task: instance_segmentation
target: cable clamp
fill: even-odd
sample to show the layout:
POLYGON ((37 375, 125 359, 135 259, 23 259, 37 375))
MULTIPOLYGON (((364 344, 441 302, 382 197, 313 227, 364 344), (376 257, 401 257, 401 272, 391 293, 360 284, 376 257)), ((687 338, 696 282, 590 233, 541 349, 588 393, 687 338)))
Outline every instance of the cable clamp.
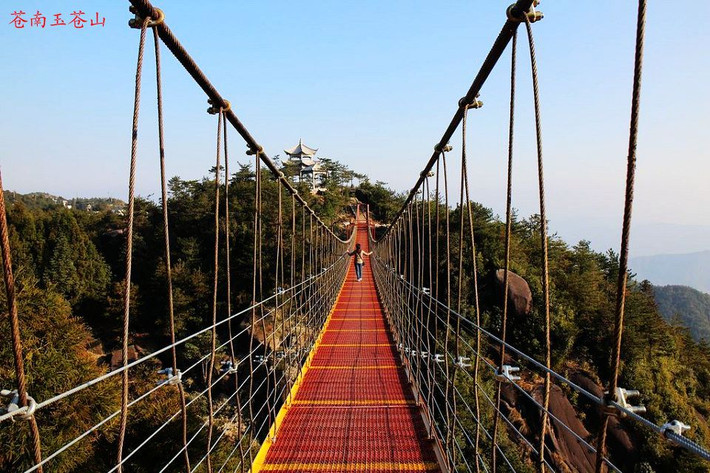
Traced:
POLYGON ((15 416, 16 417, 22 420, 30 420, 34 415, 37 405, 34 399, 30 396, 26 394, 27 406, 19 407, 19 394, 17 390, 0 390, 0 396, 11 398, 8 405, 0 410, 12 415, 11 419, 14 421, 15 416))
POLYGON ((439 363, 441 363, 445 361, 444 356, 443 354, 435 354, 433 358, 432 358, 434 362, 439 363))
POLYGON ((221 107, 216 106, 216 105, 212 99, 208 99, 207 103, 211 106, 207 108, 207 113, 214 115, 220 112, 220 109, 224 113, 231 109, 231 103, 227 100, 222 99, 224 103, 221 107))
POLYGON ((236 366, 235 365, 231 359, 230 360, 226 360, 221 362, 221 366, 220 371, 221 374, 236 374, 238 370, 238 362, 236 366))
POLYGON ((430 295, 430 288, 426 287, 422 287, 422 288, 421 292, 425 295, 430 295))
POLYGON ((483 106, 483 102, 477 99, 481 95, 477 93, 472 101, 468 101, 466 97, 461 98, 458 103, 459 107, 469 109, 478 109, 483 106))
POLYGON ((428 359, 428 355, 429 355, 427 351, 422 351, 418 354, 422 357, 421 358, 425 360, 428 359))
POLYGON ((672 421, 664 424, 661 428, 661 432, 664 437, 669 433, 673 433, 678 436, 683 436, 683 433, 691 429, 690 425, 685 424, 681 421, 677 420, 672 421))
POLYGON ((507 18, 512 21, 523 22, 527 16, 528 22, 533 23, 541 20, 545 17, 542 12, 536 11, 535 7, 536 7, 540 4, 540 0, 535 0, 527 12, 523 12, 516 8, 516 4, 510 5, 506 11, 507 18))
POLYGON ((513 374, 513 373, 521 371, 519 367, 508 365, 502 365, 501 369, 496 369, 495 373, 495 377, 500 381, 505 381, 513 383, 521 379, 521 377, 513 374))
POLYGON ((246 152, 247 155, 254 155, 258 154, 263 153, 263 147, 259 145, 258 144, 256 148, 251 146, 249 148, 246 152))
POLYGON ((438 143, 434 148, 435 152, 439 153, 452 151, 453 148, 451 144, 447 144, 442 147, 440 143, 438 143))
POLYGON ((172 367, 169 367, 158 371, 158 374, 163 374, 167 378, 157 383, 155 385, 176 385, 182 383, 182 374, 179 369, 174 372, 172 367))
POLYGON ((267 364, 269 360, 268 357, 267 357, 263 355, 255 355, 254 357, 254 361, 256 361, 258 365, 267 364))
POLYGON ((635 406, 628 401, 633 398, 639 398, 641 395, 640 391, 636 390, 629 390, 619 387, 617 387, 612 397, 609 392, 604 392, 604 398, 606 405, 606 409, 612 412, 619 412, 621 417, 626 417, 626 412, 617 410, 619 406, 626 410, 636 414, 646 413, 646 407, 642 405, 635 406))
MULTIPOLYGON (((134 18, 129 20, 128 25, 132 28, 137 29, 141 29, 145 19, 138 14, 138 10, 134 6, 130 6, 129 11, 134 14, 134 18)), ((148 28, 162 24, 164 22, 165 16, 164 12, 160 9, 154 8, 158 15, 157 19, 150 18, 148 22, 146 27, 148 28)))
POLYGON ((471 359, 468 357, 459 356, 456 361, 455 365, 460 368, 463 369, 473 366, 469 363, 466 363, 471 359))

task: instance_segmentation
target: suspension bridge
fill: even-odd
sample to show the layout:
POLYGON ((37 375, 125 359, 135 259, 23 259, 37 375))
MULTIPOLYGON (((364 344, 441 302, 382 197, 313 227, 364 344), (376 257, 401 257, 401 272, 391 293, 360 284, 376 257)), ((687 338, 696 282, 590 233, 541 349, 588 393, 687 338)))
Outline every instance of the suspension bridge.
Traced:
POLYGON ((623 471, 607 452, 607 432, 620 416, 662 436, 669 444, 710 462, 709 450, 684 436, 686 428, 681 419, 659 424, 647 419, 632 387, 619 387, 620 353, 623 339, 629 232, 632 210, 646 1, 639 1, 625 204, 610 372, 605 391, 593 392, 553 369, 551 360, 549 274, 541 125, 533 26, 542 16, 533 0, 519 0, 508 8, 502 30, 395 218, 376 231, 366 205, 356 205, 348 236, 325 224, 237 117, 230 104, 210 82, 167 25, 166 14, 146 0, 131 0, 132 26, 140 31, 132 134, 124 285, 121 363, 118 368, 46 399, 33 399, 26 379, 4 201, 0 191, 0 233, 17 385, 2 391, 4 402, 0 425, 13 421, 25 430, 30 441, 19 455, 20 471, 52 471, 58 458, 70 456, 103 429, 115 429, 117 450, 108 471, 138 471, 134 459, 150 454, 153 442, 168 432, 175 434, 167 460, 154 463, 152 471, 391 472, 518 471, 521 465, 541 471, 623 471), (180 339, 176 336, 163 133, 160 50, 164 45, 176 58, 208 97, 210 113, 216 116, 216 167, 229 176, 228 125, 240 135, 253 158, 255 187, 253 219, 248 225, 253 236, 251 304, 234 312, 231 305, 230 244, 229 178, 220 184, 220 172, 215 173, 215 225, 212 323, 180 339), (134 194, 143 63, 148 30, 154 39, 164 238, 171 344, 132 360, 129 355, 135 199, 134 194), (481 318, 474 219, 467 158, 466 130, 468 117, 480 109, 479 91, 507 50, 511 63, 507 201, 501 321, 487 328, 481 318), (544 325, 541 358, 507 342, 512 214, 512 180, 518 28, 522 26, 528 39, 534 102, 540 206, 539 245, 544 325), (121 407, 61 446, 41 436, 42 426, 58 406, 70 404, 87 392, 120 378, 121 407), (561 387, 585 399, 604 413, 600 428, 590 436, 550 405, 551 392, 561 387), (180 406, 153 431, 135 434, 128 428, 134 412, 148 409, 152 397, 166 390, 180 406), (534 409, 535 427, 523 429, 501 399, 511 393, 524 399, 534 409), (263 179, 270 175, 278 184, 278 213, 274 222, 263 217, 263 179), (192 340, 207 335, 211 348, 190 365, 181 364, 179 354, 192 340), (162 361, 152 388, 140 392, 130 389, 133 373, 162 361), (373 256, 364 256, 366 269, 360 282, 351 269, 351 254, 356 243, 373 256), (560 460, 554 438, 562 433, 572 439, 573 465, 560 460), (226 266, 226 315, 217 314, 219 264, 226 266), (462 129, 460 156, 455 158, 450 141, 457 129, 462 129), (277 242, 275 255, 262 252, 266 233, 277 242), (454 166, 461 171, 458 187, 448 177, 454 166), (186 380, 198 377, 203 368, 204 384, 188 385, 186 380), (265 287, 263 275, 273 270, 273 287, 265 287), (195 409, 202 409, 197 423, 187 421, 195 409), (229 256, 220 262, 220 249, 229 256))

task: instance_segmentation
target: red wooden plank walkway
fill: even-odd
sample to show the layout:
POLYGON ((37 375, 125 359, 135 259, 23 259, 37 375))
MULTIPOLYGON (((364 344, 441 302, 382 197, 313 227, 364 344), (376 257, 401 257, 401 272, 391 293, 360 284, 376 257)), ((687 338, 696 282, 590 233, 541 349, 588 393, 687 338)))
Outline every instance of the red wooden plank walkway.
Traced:
MULTIPOLYGON (((432 441, 427 440, 426 429, 406 376, 378 298, 369 265, 369 258, 360 283, 355 280, 354 268, 350 270, 340 294, 312 356, 295 391, 294 401, 281 412, 274 442, 266 441, 253 466, 253 471, 288 472, 440 472, 432 441)), ((365 250, 369 249, 365 224, 358 224, 357 239, 365 250)))

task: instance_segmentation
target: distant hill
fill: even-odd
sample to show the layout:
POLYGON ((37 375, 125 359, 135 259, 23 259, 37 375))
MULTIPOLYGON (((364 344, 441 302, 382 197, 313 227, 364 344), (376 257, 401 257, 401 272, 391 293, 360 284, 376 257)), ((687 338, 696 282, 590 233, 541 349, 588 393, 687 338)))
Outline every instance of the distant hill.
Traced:
POLYGON ((710 293, 710 250, 686 254, 674 254, 650 256, 631 258, 629 266, 632 272, 636 273, 638 280, 646 279, 655 285, 680 285, 689 286, 705 293, 710 293))
POLYGON ((9 204, 20 202, 28 208, 33 209, 48 209, 60 207, 84 211, 102 211, 106 210, 117 211, 123 210, 127 204, 119 199, 111 198, 77 198, 67 199, 63 197, 41 192, 22 194, 12 191, 5 191, 5 200, 9 204))
POLYGON ((670 322, 680 321, 682 325, 690 329, 692 336, 698 341, 702 339, 710 342, 710 295, 686 286, 670 285, 666 286, 654 286, 654 298, 663 317, 670 322))

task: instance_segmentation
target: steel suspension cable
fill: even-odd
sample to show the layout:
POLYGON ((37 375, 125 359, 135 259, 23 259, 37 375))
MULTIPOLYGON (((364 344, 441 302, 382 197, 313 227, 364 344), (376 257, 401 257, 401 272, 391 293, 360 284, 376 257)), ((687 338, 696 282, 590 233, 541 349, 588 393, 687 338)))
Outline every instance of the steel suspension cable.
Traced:
POLYGON ((13 354, 17 387, 17 394, 19 398, 19 408, 26 413, 21 415, 29 421, 32 440, 32 447, 35 465, 38 465, 37 471, 42 472, 42 457, 40 432, 35 418, 29 403, 30 399, 28 396, 23 357, 22 340, 20 330, 15 283, 12 265, 7 217, 1 174, 0 176, 0 246, 2 250, 2 259, 4 280, 5 284, 13 354))
MULTIPOLYGON (((228 323, 227 331, 228 329, 229 345, 231 366, 234 376, 235 395, 236 409, 237 431, 242 432, 242 406, 239 391, 240 387, 239 378, 239 363, 237 359, 234 347, 234 339, 232 327, 231 308, 232 297, 231 286, 231 221, 229 201, 230 197, 230 182, 227 121, 223 119, 224 163, 225 161, 225 195, 224 199, 225 207, 225 251, 226 255, 225 259, 226 281, 226 303, 228 323)), ((245 455, 242 442, 238 442, 238 446, 240 455, 240 464, 244 473, 245 455)), ((277 300, 275 305, 279 306, 277 300)))
MULTIPOLYGON (((160 44, 156 26, 152 26, 156 66, 156 77, 158 124, 159 151, 161 190, 161 199, 163 219, 163 227, 165 250, 165 263, 168 298, 168 307, 170 326, 172 369, 174 374, 178 374, 175 326, 172 271, 169 226, 167 184, 165 160, 164 127, 163 112, 162 89, 160 51, 160 44)), ((182 423, 182 438, 183 448, 187 443, 187 411, 184 387, 182 383, 177 383, 177 389, 181 405, 182 423)), ((184 448, 185 472, 190 473, 191 469, 188 450, 184 448)))
MULTIPOLYGON (((445 270, 446 278, 446 294, 447 306, 451 307, 451 259, 450 236, 450 222, 448 180, 446 154, 443 150, 441 155, 443 174, 444 196, 445 224, 445 242, 446 264, 445 270)), ((445 440, 448 450, 452 444, 451 429, 451 419, 449 410, 447 406, 446 413, 447 436, 445 440)), ((450 333, 450 310, 447 310, 444 350, 448 349, 450 333)), ((447 382, 445 396, 446 402, 448 407, 451 384, 447 382)), ((449 379, 449 363, 445 363, 444 369, 446 378, 449 379)), ((451 463, 450 468, 455 467, 451 463)), ((447 459, 448 462, 454 459, 447 459)))
MULTIPOLYGON (((627 161, 624 214, 623 215, 621 245, 617 283, 615 314, 614 344, 612 354, 612 375, 609 387, 609 400, 619 401, 616 397, 620 367, 621 348, 624 325, 625 300, 626 296, 628 272, 628 255, 633 204, 639 115, 642 74, 644 41, 645 37, 646 0, 639 0, 638 3, 632 98, 627 161)), ((602 472, 602 461, 605 451, 609 417, 609 413, 605 413, 597 447, 596 469, 597 473, 602 472)))
MULTIPOLYGON (((534 104, 537 151, 540 222, 540 237, 541 243, 543 272, 542 277, 542 285, 544 301, 545 319, 545 363, 547 368, 551 369, 550 305, 549 286, 549 272, 547 222, 545 204, 545 196, 543 164, 542 137, 538 77, 534 40, 531 25, 529 18, 525 14, 524 18, 529 45, 534 104)), ((550 373, 545 373, 542 420, 541 425, 539 455, 539 467, 542 472, 545 468, 545 461, 544 457, 546 432, 548 421, 547 411, 549 407, 550 387, 550 373)))
POLYGON ((220 185, 221 151, 222 123, 224 112, 221 106, 218 112, 216 147, 215 182, 214 203, 215 201, 214 222, 214 229, 215 233, 214 242, 214 264, 213 269, 214 273, 213 280, 212 315, 213 328, 211 332, 211 351, 209 363, 209 370, 207 375, 208 393, 207 401, 208 403, 208 418, 209 424, 208 429, 206 451, 207 456, 206 463, 208 472, 212 473, 211 454, 211 447, 214 423, 212 381, 214 370, 216 352, 216 341, 217 335, 216 331, 218 296, 219 266, 219 243, 220 223, 219 219, 220 185))
MULTIPOLYGON (((499 370, 505 363, 505 346, 507 327, 510 260, 510 244, 512 229, 512 172, 514 147, 514 129, 516 72, 517 30, 513 33, 511 49, 511 65, 510 88, 508 146, 506 205, 506 221, 504 259, 503 304, 503 311, 501 323, 501 340, 499 370)), ((494 416, 493 433, 492 465, 492 470, 497 472, 497 459, 496 451, 499 416, 494 416)), ((498 381, 496 391, 496 409, 500 411, 502 381, 498 381)), ((480 331, 477 332, 480 340, 480 331)))
POLYGON ((138 122, 140 107, 140 99, 142 70, 146 30, 150 21, 150 17, 145 17, 141 24, 137 63, 135 84, 134 107, 132 129, 132 136, 128 198, 128 208, 127 237, 126 250, 123 307, 122 356, 122 365, 125 369, 122 373, 121 410, 117 455, 118 471, 122 473, 122 461, 128 416, 129 379, 127 367, 128 361, 128 345, 130 314, 131 282, 133 239, 135 197, 135 186, 137 155, 138 129, 138 122))
MULTIPOLYGON (((471 244, 471 253, 473 286, 474 308, 476 320, 476 324, 480 326, 480 309, 478 279, 478 268, 476 252, 476 241, 474 229, 474 218, 472 208, 472 203, 469 190, 467 154, 466 129, 467 117, 468 113, 465 113, 462 122, 462 171, 466 205, 469 227, 469 236, 471 244)), ((474 363, 474 394, 475 400, 476 418, 480 420, 479 383, 479 378, 481 333, 477 331, 476 336, 476 343, 474 363)), ((480 421, 476 423, 475 446, 475 450, 478 455, 480 445, 480 421)), ((460 317, 457 317, 457 344, 460 339, 460 317)), ((476 469, 477 473, 480 471, 479 461, 482 457, 478 456, 476 463, 476 469)), ((463 240, 463 228, 461 236, 463 240)))

